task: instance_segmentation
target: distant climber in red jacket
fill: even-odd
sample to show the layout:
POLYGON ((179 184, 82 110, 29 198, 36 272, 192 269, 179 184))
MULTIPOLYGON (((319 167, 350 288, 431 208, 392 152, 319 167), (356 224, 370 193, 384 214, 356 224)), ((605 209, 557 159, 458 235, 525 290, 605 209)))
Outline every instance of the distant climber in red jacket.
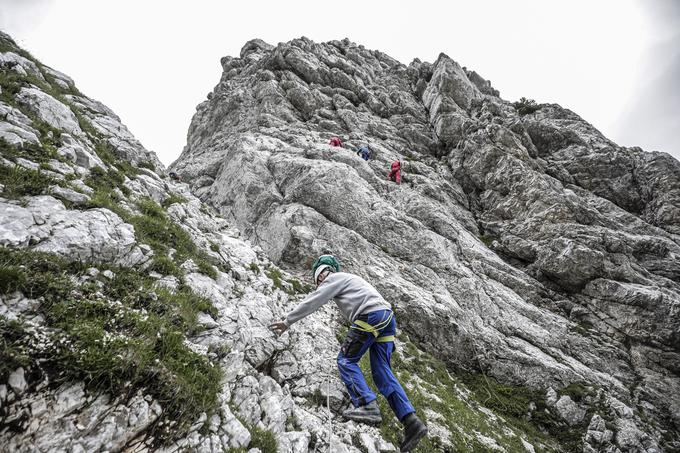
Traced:
POLYGON ((342 143, 341 139, 337 137, 332 137, 329 144, 332 146, 337 147, 342 147, 343 144, 342 143))
POLYGON ((400 184, 401 180, 401 161, 397 160, 391 163, 391 170, 388 176, 388 179, 399 184, 400 184))

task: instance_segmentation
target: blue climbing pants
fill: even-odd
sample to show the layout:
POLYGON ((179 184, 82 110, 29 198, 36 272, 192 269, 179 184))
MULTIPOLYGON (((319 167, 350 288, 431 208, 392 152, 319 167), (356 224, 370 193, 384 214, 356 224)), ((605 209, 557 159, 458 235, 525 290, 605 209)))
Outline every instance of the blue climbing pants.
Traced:
POLYGON ((341 378, 345 384, 355 407, 367 404, 377 398, 367 384, 358 363, 366 351, 370 350, 370 363, 373 381, 380 392, 387 400, 394 413, 400 421, 415 411, 404 391, 391 369, 390 360, 394 347, 393 339, 396 332, 396 319, 390 310, 379 310, 360 316, 350 328, 337 358, 337 362, 341 378), (376 335, 366 329, 366 325, 375 326, 376 335))

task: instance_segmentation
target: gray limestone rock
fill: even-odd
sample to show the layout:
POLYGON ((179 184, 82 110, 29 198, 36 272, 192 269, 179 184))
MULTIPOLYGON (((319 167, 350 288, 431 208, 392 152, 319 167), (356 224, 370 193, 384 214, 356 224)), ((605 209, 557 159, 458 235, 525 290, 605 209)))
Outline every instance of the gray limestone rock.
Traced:
POLYGON ((77 206, 85 206, 90 200, 89 196, 73 190, 59 186, 52 186, 50 189, 50 193, 55 196, 72 203, 77 206))
POLYGON ((17 101, 30 110, 42 120, 54 128, 76 136, 82 136, 84 134, 79 125, 78 120, 73 112, 70 108, 46 93, 35 87, 23 87, 17 95, 17 101))
POLYGON ((26 143, 39 144, 39 134, 32 126, 31 120, 23 113, 19 110, 0 101, 0 137, 7 141, 9 144, 22 146, 26 143))
POLYGON ((9 376, 8 381, 9 387, 13 390, 15 394, 20 395, 26 390, 27 384, 25 378, 25 373, 23 368, 19 368, 12 372, 9 376))
POLYGON ((0 210, 2 217, 0 224, 0 244, 8 246, 31 246, 36 250, 50 252, 75 260, 90 260, 96 262, 112 262, 127 265, 132 265, 144 263, 148 258, 136 244, 133 227, 125 223, 114 213, 105 209, 96 209, 85 211, 69 210, 58 200, 50 196, 33 197, 25 207, 0 200, 0 210))
MULTIPOLYGON (((675 433, 680 426, 672 415, 680 404, 675 389, 680 385, 678 345, 680 286, 680 239, 677 235, 680 188, 680 163, 666 155, 617 146, 571 111, 543 103, 535 113, 521 114, 480 76, 441 54, 433 64, 415 61, 407 67, 386 56, 345 40, 319 44, 303 38, 272 46, 257 40, 247 43, 239 57, 224 57, 222 78, 208 98, 197 107, 182 155, 172 166, 194 190, 284 268, 301 273, 312 257, 331 249, 349 270, 365 277, 395 306, 403 330, 452 367, 484 371, 501 381, 544 390, 579 382, 601 385, 609 393, 630 402, 641 397, 650 407, 644 411, 675 433), (398 157, 404 161, 404 181, 399 186, 386 180, 389 166, 398 157), (350 150, 367 142, 375 156, 366 163, 350 150), (346 148, 327 146, 330 136, 341 136, 346 148), (636 353, 643 343, 658 353, 636 353)), ((554 403, 575 427, 591 404, 555 396, 554 403)), ((634 425, 649 435, 649 447, 661 441, 660 431, 636 417, 634 425)), ((288 355, 275 372, 278 380, 296 371, 301 365, 288 355)))
POLYGON ((561 418, 566 421, 570 425, 574 425, 580 423, 586 415, 586 411, 578 406, 569 396, 563 395, 555 404, 554 408, 561 418))
POLYGON ((88 169, 97 166, 104 167, 105 165, 95 152, 83 145, 73 138, 70 134, 63 133, 60 135, 60 139, 62 146, 56 151, 62 156, 76 165, 88 169))

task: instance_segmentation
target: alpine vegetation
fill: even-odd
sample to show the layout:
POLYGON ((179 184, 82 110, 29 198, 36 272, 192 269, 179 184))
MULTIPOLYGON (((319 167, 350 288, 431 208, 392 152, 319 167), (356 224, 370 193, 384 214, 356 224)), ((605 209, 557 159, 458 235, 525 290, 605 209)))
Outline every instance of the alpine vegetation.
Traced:
POLYGON ((0 450, 11 451, 379 452, 406 451, 606 452, 679 450, 680 430, 680 164, 667 155, 617 146, 573 113, 556 105, 503 101, 488 81, 442 54, 433 64, 416 60, 407 67, 384 54, 344 40, 318 44, 304 38, 273 46, 259 40, 247 42, 239 57, 223 57, 221 81, 198 109, 189 128, 187 146, 167 174, 155 154, 142 146, 109 108, 79 92, 71 78, 41 63, 0 32, 0 450), (357 306, 352 291, 372 294, 357 306), (321 300, 331 292, 340 310, 321 300), (348 385, 365 376, 360 392, 348 385), (364 319, 351 311, 355 306, 368 312, 364 319), (353 351, 358 343, 371 352, 353 351))

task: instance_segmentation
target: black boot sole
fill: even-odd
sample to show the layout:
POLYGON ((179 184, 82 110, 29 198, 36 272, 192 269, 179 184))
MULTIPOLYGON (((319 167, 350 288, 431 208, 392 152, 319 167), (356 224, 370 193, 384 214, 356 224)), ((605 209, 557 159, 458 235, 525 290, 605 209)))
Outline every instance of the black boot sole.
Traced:
POLYGON ((377 419, 374 417, 350 417, 343 415, 343 417, 347 420, 353 421, 358 423, 362 423, 372 425, 378 425, 382 423, 382 418, 377 419))
POLYGON ((411 451, 414 447, 415 448, 421 439, 427 435, 428 431, 427 426, 423 425, 413 436, 402 444, 399 451, 403 453, 411 451))

